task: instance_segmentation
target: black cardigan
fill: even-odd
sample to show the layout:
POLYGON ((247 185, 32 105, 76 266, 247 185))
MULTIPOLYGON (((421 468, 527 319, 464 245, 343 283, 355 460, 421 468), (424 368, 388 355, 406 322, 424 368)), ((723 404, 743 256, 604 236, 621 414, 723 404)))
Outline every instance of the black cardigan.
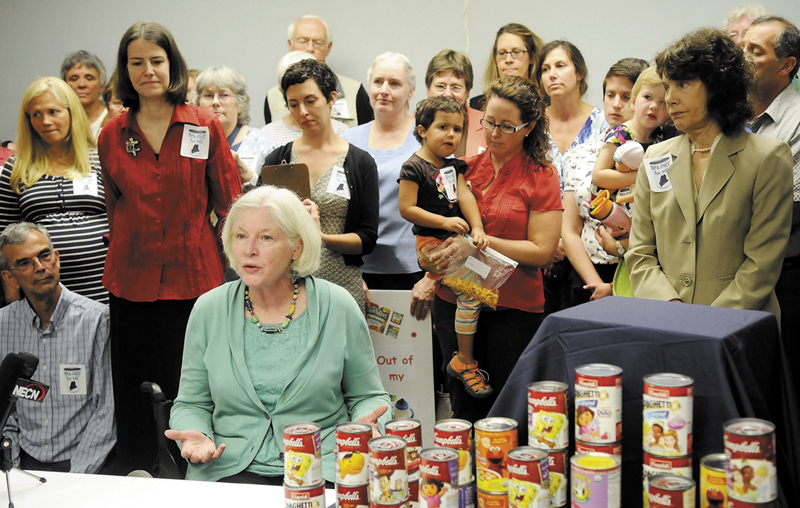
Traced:
MULTIPOLYGON (((350 143, 348 152, 343 166, 350 191, 350 199, 345 220, 344 233, 355 233, 360 237, 362 245, 362 252, 358 255, 351 255, 343 254, 343 258, 346 265, 357 266, 363 265, 362 256, 370 254, 374 250, 378 236, 377 232, 379 212, 379 192, 377 167, 372 155, 350 143)), ((276 149, 266 157, 264 165, 286 164, 291 159, 292 141, 283 146, 276 149)), ((264 185, 259 175, 257 186, 264 185)))

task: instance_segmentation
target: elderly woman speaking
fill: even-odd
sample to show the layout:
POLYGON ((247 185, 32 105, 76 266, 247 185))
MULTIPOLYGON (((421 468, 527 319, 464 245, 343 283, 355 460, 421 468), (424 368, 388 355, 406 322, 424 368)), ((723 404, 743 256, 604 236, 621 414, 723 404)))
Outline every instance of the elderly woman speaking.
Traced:
POLYGON ((241 279, 208 292, 198 299, 188 323, 179 393, 174 405, 167 437, 181 442, 183 456, 191 461, 186 478, 196 480, 281 484, 283 475, 282 426, 303 421, 316 422, 322 426, 323 478, 333 481, 334 426, 339 423, 354 420, 373 424, 373 434, 378 435, 377 422, 382 424, 392 416, 387 410, 390 400, 381 383, 366 323, 359 308, 343 288, 310 276, 319 263, 321 240, 318 228, 296 195, 288 190, 265 186, 244 194, 232 207, 222 233, 225 252, 241 279))
POLYGON ((792 196, 792 154, 785 143, 745 132, 744 126, 752 111, 747 97, 752 71, 742 52, 723 31, 712 29, 702 29, 688 35, 658 55, 655 62, 664 84, 669 115, 683 135, 650 147, 639 170, 635 194, 636 212, 630 237, 631 248, 626 256, 635 297, 766 311, 779 315, 780 309, 773 289, 779 276, 791 226, 792 196))

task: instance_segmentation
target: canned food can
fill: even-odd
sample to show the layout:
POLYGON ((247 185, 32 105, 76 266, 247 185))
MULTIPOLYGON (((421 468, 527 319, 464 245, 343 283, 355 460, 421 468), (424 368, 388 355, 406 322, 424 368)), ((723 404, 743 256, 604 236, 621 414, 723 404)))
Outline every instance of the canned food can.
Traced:
POLYGON ((285 484, 291 487, 301 487, 323 483, 322 472, 320 424, 310 422, 302 422, 286 425, 283 429, 284 463, 285 469, 284 480, 285 484))
POLYGON ((692 478, 692 456, 676 457, 659 457, 643 452, 643 485, 644 507, 650 506, 648 493, 649 493, 650 478, 651 479, 657 476, 670 475, 683 476, 681 477, 692 478))
POLYGON ((549 456, 547 451, 532 447, 519 447, 508 453, 509 489, 509 505, 513 507, 550 508, 550 493, 549 456))
POLYGON ((367 484, 359 486, 349 486, 337 484, 335 485, 336 503, 336 508, 365 508, 369 506, 369 485, 367 484))
POLYGON ((326 506, 325 499, 325 486, 324 482, 317 485, 296 487, 284 484, 284 496, 285 500, 284 505, 285 508, 304 508, 314 506, 322 508, 326 506))
POLYGON ((475 425, 475 450, 477 481, 477 488, 486 492, 508 492, 508 483, 507 454, 518 445, 517 422, 513 419, 498 417, 493 417, 477 421, 475 425))
POLYGON ((571 480, 572 489, 571 496, 571 503, 574 508, 621 508, 621 457, 600 453, 587 453, 573 456, 570 460, 571 480))
POLYGON ((474 480, 472 469, 473 456, 472 443, 472 424, 466 420, 454 419, 439 420, 434 425, 434 445, 438 447, 450 448, 458 451, 459 455, 459 485, 464 485, 474 480))
POLYGON ((464 485, 459 485, 459 508, 476 508, 476 488, 474 478, 471 481, 464 485))
POLYGON ((335 464, 335 484, 354 486, 365 485, 369 483, 369 473, 367 465, 367 459, 369 450, 368 443, 372 436, 372 428, 368 424, 356 422, 338 424, 335 428, 335 444, 334 451, 336 459, 335 464))
POLYGON ((406 450, 407 456, 407 465, 409 473, 417 471, 419 467, 420 457, 420 452, 422 449, 422 437, 421 424, 419 420, 408 418, 392 420, 386 423, 385 427, 386 435, 390 435, 403 438, 407 444, 406 450))
POLYGON ((595 453, 606 453, 617 456, 621 456, 621 450, 622 446, 621 442, 607 443, 587 443, 576 440, 575 443, 575 452, 576 454, 597 452, 595 453))
POLYGON ((727 508, 776 508, 776 502, 760 503, 755 503, 742 501, 731 498, 729 498, 727 502, 727 508))
POLYGON ((567 392, 568 386, 564 383, 552 381, 542 381, 528 385, 528 445, 548 450, 565 448, 569 446, 569 428, 567 414, 567 392))
POLYGON ((558 507, 566 505, 568 496, 566 474, 568 461, 566 460, 567 454, 567 449, 562 450, 553 450, 548 453, 550 484, 550 502, 552 507, 558 507))
POLYGON ((459 501, 458 482, 459 471, 458 467, 459 451, 446 448, 428 448, 421 452, 419 491, 419 500, 425 502, 424 506, 439 506, 443 508, 458 508, 459 501))
POLYGON ((406 441, 402 438, 394 436, 385 436, 371 439, 368 444, 370 452, 369 464, 370 478, 370 502, 381 506, 393 506, 399 503, 407 503, 409 497, 408 474, 406 466, 406 441))
POLYGON ((665 456, 679 456, 690 455, 692 451, 693 393, 693 378, 679 374, 661 373, 644 377, 643 412, 643 449, 652 455, 665 456))
POLYGON ((622 420, 622 369, 613 365, 601 364, 589 364, 576 367, 575 390, 575 439, 588 443, 613 443, 621 440, 622 420))
POLYGON ((695 508, 696 488, 694 480, 689 477, 673 475, 662 475, 650 479, 648 496, 651 508, 695 508))
POLYGON ((420 485, 419 480, 409 480, 409 500, 408 502, 409 508, 419 508, 419 487, 420 485))
POLYGON ((394 502, 390 504, 382 504, 370 502, 370 508, 412 508, 410 503, 407 499, 406 501, 400 501, 394 502))
POLYGON ((724 443, 726 459, 726 472, 728 500, 733 499, 740 501, 755 503, 766 503, 777 499, 777 481, 775 435, 775 426, 768 421, 751 418, 728 421, 724 426, 724 443))
POLYGON ((507 492, 494 492, 484 491, 479 488, 477 490, 477 504, 478 508, 509 508, 509 498, 507 492))
POLYGON ((700 464, 700 508, 718 508, 727 507, 727 491, 726 468, 725 453, 709 454, 702 458, 700 464))

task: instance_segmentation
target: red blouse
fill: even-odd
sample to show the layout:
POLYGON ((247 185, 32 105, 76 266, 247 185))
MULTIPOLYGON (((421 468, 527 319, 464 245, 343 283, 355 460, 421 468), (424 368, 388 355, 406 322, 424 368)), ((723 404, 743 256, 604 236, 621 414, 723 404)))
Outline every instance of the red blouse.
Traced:
MULTIPOLYGON (((554 168, 531 163, 524 153, 519 154, 501 168, 494 183, 484 196, 483 191, 495 178, 495 169, 488 151, 465 159, 468 165, 465 176, 477 201, 486 234, 509 240, 527 240, 529 211, 563 211, 558 174, 554 168)), ((512 308, 528 312, 543 312, 544 302, 541 270, 536 267, 519 265, 508 280, 500 287, 498 307, 512 308)), ((442 285, 437 292, 438 296, 452 303, 457 301, 450 288, 442 285)))
POLYGON ((102 166, 111 239, 106 260, 103 283, 113 295, 132 301, 179 300, 195 298, 222 283, 224 274, 217 236, 209 221, 212 208, 220 219, 225 218, 230 203, 241 191, 241 184, 234 160, 219 122, 213 113, 195 106, 179 105, 174 110, 158 159, 139 128, 134 114, 127 112, 111 120, 100 133, 98 149, 102 166), (210 141, 207 160, 184 157, 180 154, 185 124, 208 127, 210 141))

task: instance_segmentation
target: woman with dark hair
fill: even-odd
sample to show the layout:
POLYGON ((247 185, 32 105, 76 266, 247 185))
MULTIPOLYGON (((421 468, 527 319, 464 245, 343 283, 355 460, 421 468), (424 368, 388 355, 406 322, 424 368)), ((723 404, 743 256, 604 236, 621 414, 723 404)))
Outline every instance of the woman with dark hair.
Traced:
POLYGON ((753 114, 748 98, 753 68, 726 32, 715 29, 701 29, 686 36, 656 56, 656 66, 664 84, 669 115, 683 135, 650 147, 638 172, 635 194, 636 214, 630 237, 630 250, 626 256, 635 297, 765 311, 780 315, 774 287, 780 273, 790 231, 792 204, 792 154, 785 143, 745 132, 745 123, 753 114))
POLYGON ((139 392, 142 381, 158 382, 169 399, 177 394, 186 324, 196 298, 222 283, 224 271, 217 234, 208 217, 213 209, 217 219, 225 218, 229 204, 241 190, 239 176, 219 120, 212 112, 186 103, 188 73, 186 65, 170 33, 160 24, 139 22, 130 27, 121 39, 117 61, 117 95, 129 110, 110 121, 101 132, 99 144, 111 238, 103 281, 110 294, 112 364, 118 436, 118 451, 121 472, 126 473, 133 469, 151 469, 156 455, 156 438, 150 401, 139 392))
MULTIPOLYGON (((474 358, 490 372, 494 395, 478 401, 469 395, 461 383, 451 383, 450 394, 454 417, 474 421, 484 417, 504 385, 517 360, 538 328, 543 318, 544 299, 540 267, 548 263, 555 252, 561 227, 561 201, 557 174, 547 158, 548 144, 545 105, 536 86, 528 80, 517 76, 505 76, 496 81, 486 92, 485 115, 481 122, 485 130, 487 152, 466 159, 468 166, 465 175, 477 200, 485 232, 490 239, 491 247, 519 263, 509 279, 502 285, 496 310, 483 307, 474 340, 474 358)), ((441 348, 446 362, 458 349, 454 324, 456 309, 455 295, 447 286, 439 285, 433 311, 441 348)), ((449 239, 427 259, 420 259, 421 266, 429 271, 443 273, 453 250, 449 239)))
POLYGON ((326 64, 313 59, 304 59, 288 67, 281 81, 281 87, 291 115, 303 132, 299 138, 273 151, 266 159, 265 165, 305 163, 308 167, 312 199, 305 199, 304 204, 320 227, 323 243, 320 266, 313 275, 341 286, 352 295, 362 312, 366 312, 366 299, 360 267, 363 263, 362 257, 372 252, 377 240, 379 199, 377 170, 375 162, 369 154, 344 140, 334 130, 331 119, 331 112, 336 100, 336 76, 326 64))

